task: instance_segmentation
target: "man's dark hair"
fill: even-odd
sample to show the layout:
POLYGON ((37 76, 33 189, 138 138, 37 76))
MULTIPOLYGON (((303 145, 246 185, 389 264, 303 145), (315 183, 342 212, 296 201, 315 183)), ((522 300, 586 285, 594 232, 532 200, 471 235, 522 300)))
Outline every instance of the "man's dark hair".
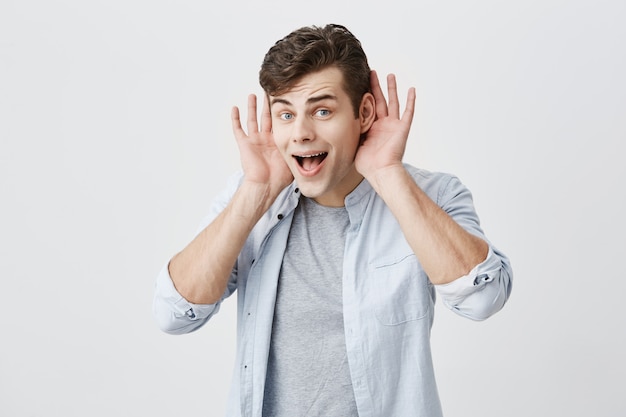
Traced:
POLYGON ((333 66, 337 67, 343 75, 343 87, 350 98, 354 109, 355 117, 358 117, 360 104, 364 94, 370 91, 370 70, 367 59, 360 42, 348 29, 343 26, 335 24, 329 24, 323 27, 313 26, 303 27, 292 32, 274 44, 265 55, 259 75, 260 85, 267 94, 273 96, 280 95, 288 90, 305 75, 333 66))

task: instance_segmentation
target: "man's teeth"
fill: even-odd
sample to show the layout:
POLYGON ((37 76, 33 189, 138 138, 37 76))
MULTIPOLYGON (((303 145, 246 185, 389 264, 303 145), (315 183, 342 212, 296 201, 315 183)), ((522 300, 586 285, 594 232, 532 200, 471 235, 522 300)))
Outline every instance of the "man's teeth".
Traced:
POLYGON ((306 170, 311 170, 318 166, 325 158, 329 154, 326 152, 318 152, 320 153, 301 155, 295 155, 296 161, 297 159, 298 164, 306 170))
POLYGON ((303 155, 294 155, 295 158, 301 163, 304 159, 309 158, 325 157, 327 154, 327 152, 319 152, 319 153, 303 155))

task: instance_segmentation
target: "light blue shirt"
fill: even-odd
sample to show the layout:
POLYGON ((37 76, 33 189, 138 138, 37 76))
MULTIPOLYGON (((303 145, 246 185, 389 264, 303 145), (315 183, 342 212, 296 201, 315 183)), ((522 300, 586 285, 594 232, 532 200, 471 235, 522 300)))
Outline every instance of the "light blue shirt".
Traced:
MULTIPOLYGON (((512 273, 509 260, 488 241, 481 230, 470 192, 455 176, 431 172, 405 165, 421 189, 467 231, 484 239, 490 246, 487 258, 468 274, 448 284, 434 286, 429 280, 391 212, 365 179, 346 197, 345 204, 351 222, 346 237, 342 279, 344 324, 348 359, 353 388, 360 417, 419 416, 437 417, 442 415, 435 379, 430 346, 430 332, 433 320, 436 289, 446 306, 456 313, 474 320, 483 320, 502 308, 511 293, 512 273)), ((157 279, 154 301, 154 314, 161 330, 175 334, 188 333, 199 328, 217 312, 222 301, 237 290, 238 310, 236 365, 228 403, 228 417, 261 417, 266 373, 278 279, 294 209, 298 203, 299 191, 295 182, 285 189, 253 229, 239 256, 222 299, 217 304, 201 305, 189 303, 174 288, 166 265, 157 279)), ((202 226, 206 226, 225 208, 236 189, 241 177, 237 176, 216 200, 202 226)))

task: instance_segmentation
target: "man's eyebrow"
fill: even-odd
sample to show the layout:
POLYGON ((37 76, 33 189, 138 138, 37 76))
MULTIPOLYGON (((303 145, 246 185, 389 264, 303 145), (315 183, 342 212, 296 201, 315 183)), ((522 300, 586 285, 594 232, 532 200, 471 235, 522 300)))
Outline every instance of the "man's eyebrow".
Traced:
POLYGON ((337 96, 330 94, 323 94, 323 95, 311 97, 307 99, 307 104, 310 104, 325 100, 337 100, 337 96))
POLYGON ((272 98, 271 100, 270 107, 271 107, 275 104, 280 104, 291 105, 291 104, 288 100, 280 98, 272 98))
MULTIPOLYGON (((337 96, 330 94, 325 94, 318 96, 314 96, 307 99, 306 104, 313 104, 320 101, 327 100, 337 100, 337 96)), ((271 100, 270 107, 276 104, 284 104, 289 106, 293 104, 286 99, 277 97, 279 98, 272 98, 271 100)))

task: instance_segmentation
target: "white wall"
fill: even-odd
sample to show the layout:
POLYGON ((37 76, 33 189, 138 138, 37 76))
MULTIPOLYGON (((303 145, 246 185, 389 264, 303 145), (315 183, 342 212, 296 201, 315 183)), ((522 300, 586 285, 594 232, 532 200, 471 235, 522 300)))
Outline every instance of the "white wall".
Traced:
POLYGON ((485 229, 494 243, 510 256, 516 273, 512 298, 503 311, 483 323, 470 322, 438 306, 432 339, 440 392, 447 416, 616 416, 626 409, 622 386, 626 369, 625 315, 620 307, 625 289, 622 261, 626 255, 623 144, 626 138, 626 3, 620 0, 432 1, 336 2, 241 2, 117 0, 99 1, 3 0, 0 4, 0 316, 0 416, 147 416, 194 415, 219 416, 223 413, 234 355, 234 297, 211 323, 193 335, 171 336, 159 332, 151 316, 152 288, 158 271, 171 255, 189 241, 223 179, 240 165, 230 130, 230 106, 244 105, 248 92, 258 92, 257 75, 262 56, 275 40, 303 24, 345 23, 362 41, 372 66, 381 73, 396 72, 401 89, 416 86, 418 106, 405 161, 430 169, 456 173, 471 189, 485 229))

